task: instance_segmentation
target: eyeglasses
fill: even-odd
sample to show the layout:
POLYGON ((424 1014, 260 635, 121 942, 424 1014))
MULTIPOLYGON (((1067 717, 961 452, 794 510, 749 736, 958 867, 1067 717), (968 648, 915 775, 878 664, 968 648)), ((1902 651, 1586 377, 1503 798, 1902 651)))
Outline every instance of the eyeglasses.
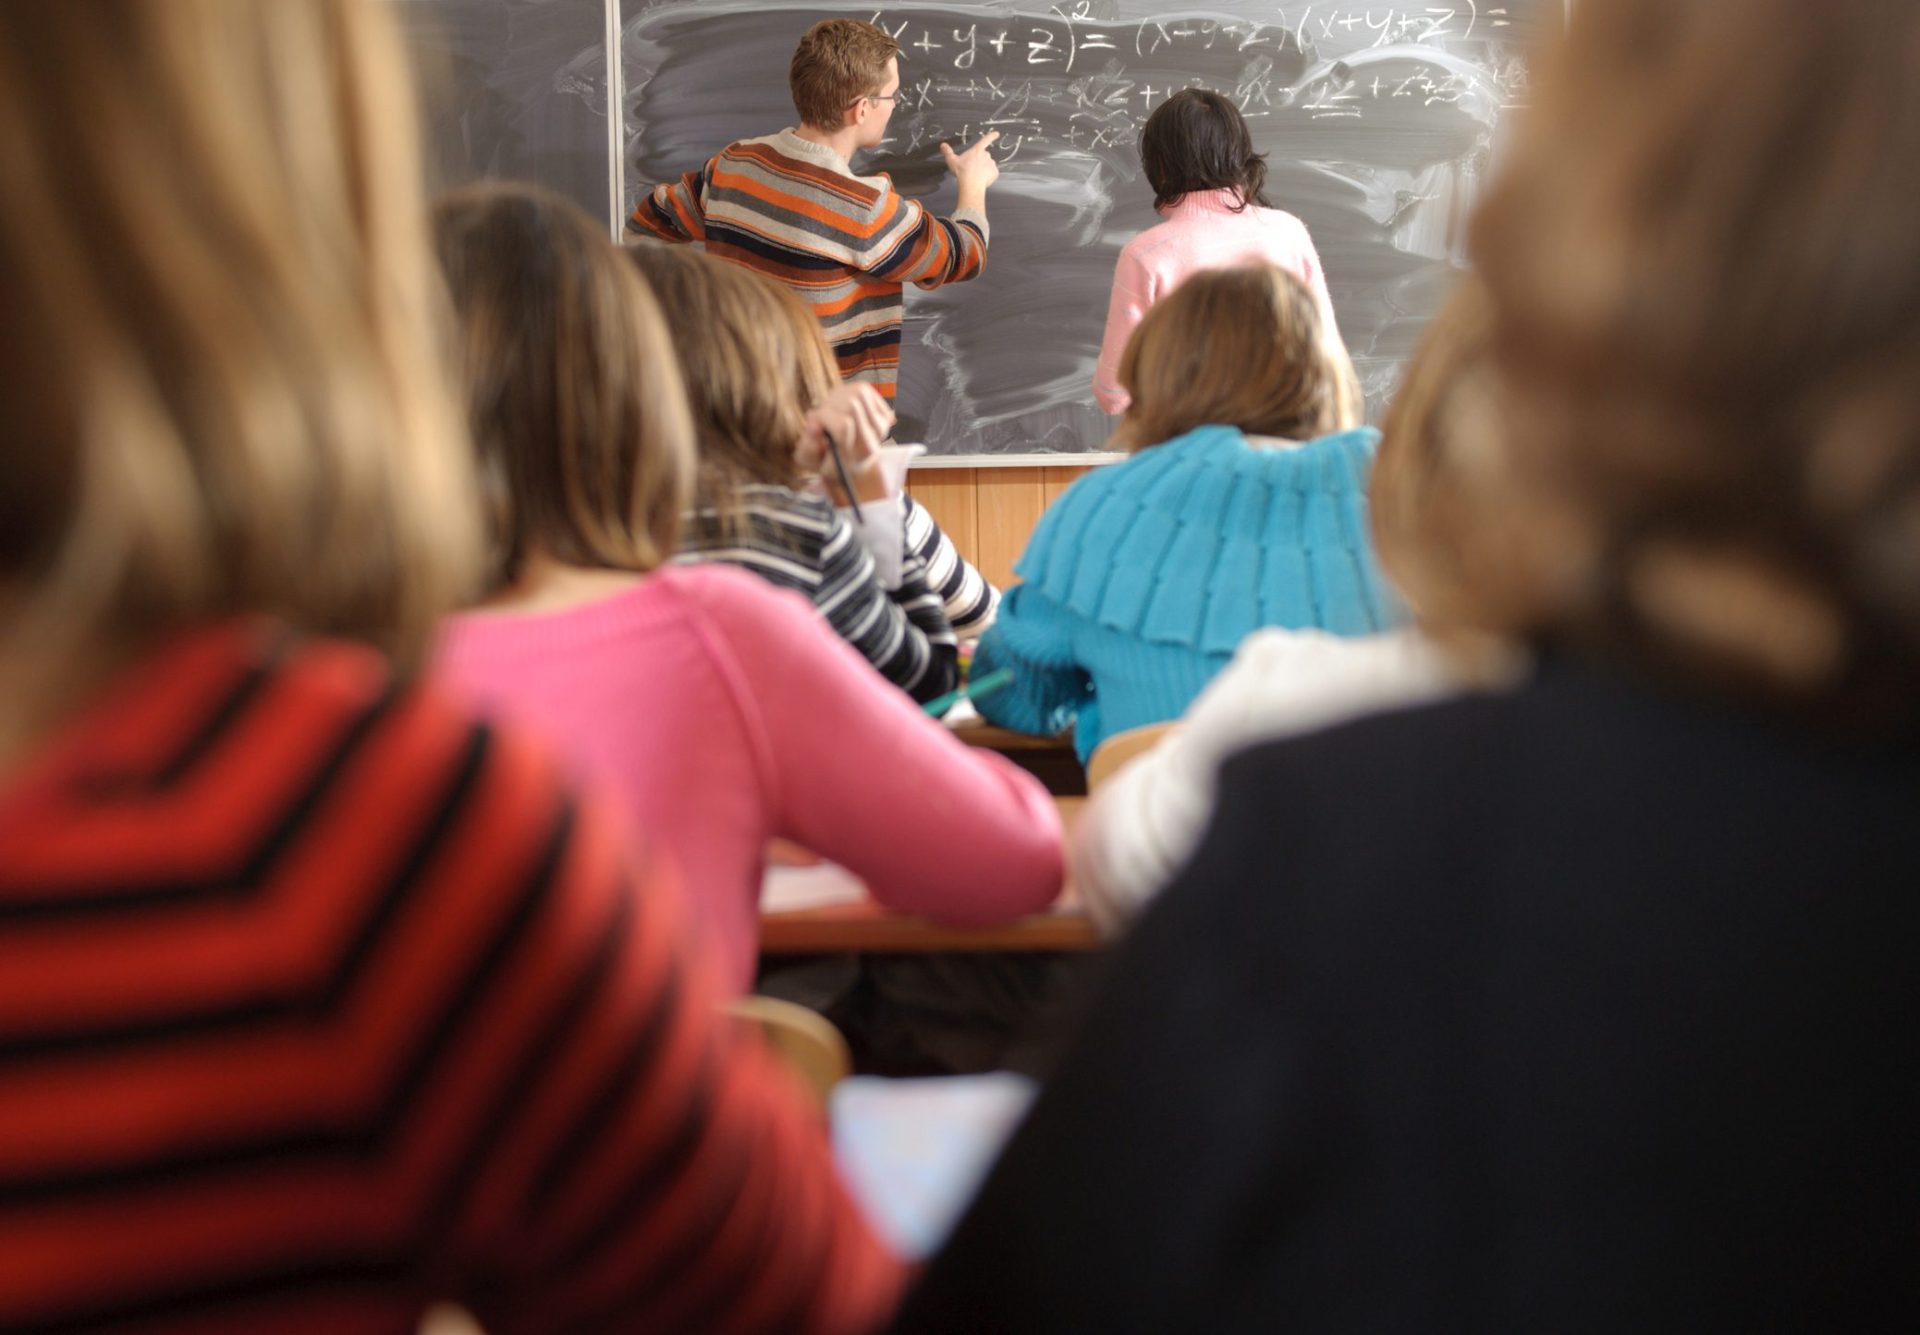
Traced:
POLYGON ((849 105, 856 105, 861 101, 866 101, 878 103, 887 103, 896 108, 906 100, 906 93, 899 91, 888 94, 866 95, 856 99, 854 103, 849 105))

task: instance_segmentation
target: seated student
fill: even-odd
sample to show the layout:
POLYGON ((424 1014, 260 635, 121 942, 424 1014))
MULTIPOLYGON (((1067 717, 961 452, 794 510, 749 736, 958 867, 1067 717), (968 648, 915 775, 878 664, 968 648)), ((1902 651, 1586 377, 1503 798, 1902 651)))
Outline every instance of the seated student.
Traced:
POLYGON ((440 659, 449 684, 488 711, 533 729, 624 798, 633 825, 676 864, 736 990, 753 981, 765 847, 775 836, 797 842, 859 873, 882 903, 960 924, 990 924, 1040 909, 1056 895, 1063 877, 1058 815, 1040 784, 1002 758, 966 746, 877 676, 799 597, 717 562, 665 569, 693 472, 692 430, 664 322, 637 273, 591 219, 562 199, 531 187, 477 186, 447 197, 434 212, 440 255, 458 313, 480 474, 492 484, 489 601, 449 622, 440 659))
POLYGON ((1544 655, 1522 688, 1403 711, 1241 753, 1222 772, 1216 817, 1195 858, 1134 932, 1098 1009, 897 1326, 900 1331, 1748 1331, 1911 1330, 1920 1324, 1920 1070, 1911 1042, 1920 1017, 1920 242, 1909 204, 1920 184, 1920 5, 1749 0, 1737 9, 1654 0, 1579 0, 1563 44, 1537 70, 1534 105, 1470 230, 1470 254, 1492 292, 1499 463, 1432 535, 1477 554, 1467 629, 1531 641, 1544 655))
MULTIPOLYGON (((790 292, 758 276, 687 251, 637 246, 627 251, 666 315, 692 407, 699 457, 695 507, 682 528, 680 562, 728 561, 803 595, 888 679, 922 702, 951 691, 958 680, 956 633, 941 598, 928 585, 926 561, 916 553, 902 557, 903 529, 900 519, 835 509, 882 498, 883 475, 873 451, 893 423, 893 412, 868 386, 839 384, 820 327, 790 292), (839 495, 840 481, 825 445, 831 433, 862 495, 839 495), (899 567, 898 587, 883 589, 868 542, 877 544, 888 564, 899 567), (825 495, 808 484, 824 481, 825 495)), ((973 615, 991 615, 991 601, 973 615)))
POLYGON ((903 284, 927 289, 975 278, 984 270, 988 240, 987 192, 999 175, 989 149, 1000 133, 992 130, 962 153, 942 142, 940 152, 956 183, 957 208, 946 218, 899 194, 886 174, 856 175, 850 163, 854 153, 880 145, 902 93, 896 40, 876 25, 843 16, 819 21, 804 33, 789 63, 789 84, 799 126, 731 144, 679 181, 656 185, 627 221, 630 234, 668 242, 703 242, 707 254, 761 273, 797 293, 823 326, 841 379, 873 386, 888 401, 895 397, 904 313, 903 284))
POLYGON ((578 801, 535 750, 406 680, 439 612, 468 587, 479 554, 473 477, 443 359, 403 43, 384 0, 74 0, 0 7, 0 582, 0 1329, 15 1331, 378 1333, 412 1331, 434 1299, 464 1302, 493 1335, 554 1331, 870 1329, 891 1307, 900 1271, 856 1215, 793 1081, 724 1028, 711 961, 689 948, 675 887, 653 860, 631 861, 599 807, 578 801))
POLYGON ((1252 634, 1169 734, 1099 789, 1075 826, 1075 885, 1094 919, 1109 933, 1123 928, 1189 859, 1213 812, 1215 772, 1226 756, 1255 742, 1320 729, 1350 718, 1511 679, 1518 665, 1511 650, 1448 632, 1454 600, 1473 597, 1478 577, 1459 567, 1462 554, 1449 542, 1421 550, 1436 514, 1461 504, 1459 493, 1497 459, 1483 365, 1491 332, 1488 299, 1480 284, 1468 276, 1427 332, 1388 410, 1369 491, 1371 526, 1381 565, 1410 609, 1443 638, 1412 629, 1344 639, 1318 630, 1263 629, 1252 634))
POLYGON ((1263 262, 1287 271, 1307 285, 1319 307, 1325 333, 1336 338, 1338 332, 1321 263, 1305 225, 1294 215, 1272 207, 1264 192, 1266 169, 1264 155, 1255 152, 1246 122, 1232 101, 1211 90, 1191 88, 1175 92, 1151 112, 1140 134, 1139 147, 1142 169, 1155 194, 1154 207, 1164 221, 1134 236, 1123 249, 1116 266, 1106 326, 1093 383, 1095 399, 1108 414, 1124 413, 1131 398, 1120 377, 1121 360, 1128 342, 1147 310, 1196 272, 1263 262))
POLYGON ((1055 734, 1071 723, 1083 763, 1106 734, 1178 717, 1252 630, 1263 626, 1318 627, 1342 635, 1365 634, 1391 625, 1397 614, 1375 566, 1365 523, 1365 490, 1377 433, 1359 425, 1359 396, 1343 351, 1326 340, 1315 302, 1304 286, 1276 268, 1258 266, 1198 274, 1150 312, 1129 343, 1121 374, 1134 399, 1114 441, 1134 457, 1083 476, 1041 517, 1016 568, 1024 582, 1009 591, 973 663, 976 676, 1010 666, 1014 681, 979 701, 980 713, 1002 726, 1033 734, 1055 734))

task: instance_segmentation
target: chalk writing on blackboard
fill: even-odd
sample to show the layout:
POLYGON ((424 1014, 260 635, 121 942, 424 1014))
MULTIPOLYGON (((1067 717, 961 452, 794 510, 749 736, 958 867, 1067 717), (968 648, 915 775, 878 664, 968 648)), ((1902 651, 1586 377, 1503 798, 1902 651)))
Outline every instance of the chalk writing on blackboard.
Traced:
POLYGON ((1153 106, 1181 88, 1203 87, 1230 97, 1252 122, 1297 109, 1315 118, 1362 118, 1370 101, 1413 99, 1426 107, 1454 105, 1467 98, 1489 99, 1495 111, 1519 106, 1525 90, 1525 65, 1514 55, 1490 69, 1456 55, 1445 44, 1512 27, 1506 7, 1436 6, 1419 11, 1299 6, 1297 20, 1282 6, 1271 21, 1207 18, 1110 24, 1090 18, 1090 0, 1082 0, 1069 11, 1054 7, 1046 17, 949 27, 879 9, 867 17, 901 43, 910 63, 903 72, 905 130, 882 145, 910 155, 944 139, 971 140, 977 133, 1002 132, 1001 164, 1015 162, 1024 150, 1059 144, 1075 149, 1130 148, 1153 106), (1217 52, 1247 54, 1245 65, 1230 78, 1134 76, 1128 58, 1180 61, 1217 52), (1288 52, 1304 57, 1311 39, 1349 33, 1370 37, 1361 55, 1329 61, 1289 81, 1275 57, 1288 52), (1412 66, 1386 73, 1389 62, 1412 66))

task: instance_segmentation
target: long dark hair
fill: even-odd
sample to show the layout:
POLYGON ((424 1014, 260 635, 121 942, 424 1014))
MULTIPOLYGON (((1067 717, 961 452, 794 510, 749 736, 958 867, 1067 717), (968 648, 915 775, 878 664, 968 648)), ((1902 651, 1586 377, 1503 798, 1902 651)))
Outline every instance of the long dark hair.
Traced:
POLYGON ((1271 207, 1263 192, 1266 170, 1264 155, 1255 151, 1248 126, 1234 103, 1216 92, 1191 87, 1175 93, 1151 113, 1142 131, 1139 146, 1143 169, 1155 192, 1155 208, 1164 208, 1187 194, 1225 188, 1236 188, 1241 196, 1241 210, 1248 204, 1271 207))

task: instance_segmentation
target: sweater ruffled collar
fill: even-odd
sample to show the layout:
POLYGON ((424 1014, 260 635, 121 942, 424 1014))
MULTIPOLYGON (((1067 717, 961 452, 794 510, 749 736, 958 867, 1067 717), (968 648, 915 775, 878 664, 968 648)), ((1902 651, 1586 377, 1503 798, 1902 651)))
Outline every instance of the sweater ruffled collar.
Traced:
POLYGON ((1388 629, 1403 616, 1377 569, 1367 529, 1365 494, 1379 433, 1364 427, 1285 448, 1257 448, 1232 426, 1208 426, 1084 476, 1048 510, 1015 569, 1022 579, 1074 613, 1117 631, 1209 653, 1231 653, 1249 630, 1262 626, 1315 627, 1350 635, 1388 629))

